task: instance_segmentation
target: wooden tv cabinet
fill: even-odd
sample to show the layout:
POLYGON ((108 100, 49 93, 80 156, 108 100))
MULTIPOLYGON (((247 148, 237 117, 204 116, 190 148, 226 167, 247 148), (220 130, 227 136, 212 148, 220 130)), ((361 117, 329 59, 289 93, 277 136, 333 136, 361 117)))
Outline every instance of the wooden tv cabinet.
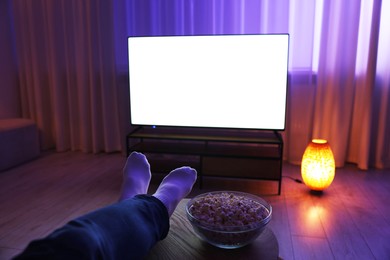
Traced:
MULTIPOLYGON (((126 139, 127 151, 127 155, 134 151, 162 156, 173 155, 173 157, 167 157, 169 162, 177 156, 191 156, 196 158, 194 164, 184 163, 197 169, 200 188, 202 188, 203 176, 253 179, 278 181, 278 195, 281 191, 283 150, 283 140, 279 132, 275 131, 243 130, 217 129, 183 128, 153 127, 139 127, 128 134, 126 139)), ((175 166, 183 166, 183 161, 178 164, 175 166)))

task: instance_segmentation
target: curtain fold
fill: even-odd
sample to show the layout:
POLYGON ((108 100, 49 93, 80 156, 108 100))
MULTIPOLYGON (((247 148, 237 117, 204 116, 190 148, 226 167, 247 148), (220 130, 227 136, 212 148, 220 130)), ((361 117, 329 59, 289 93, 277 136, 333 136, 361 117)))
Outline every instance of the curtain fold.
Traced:
POLYGON ((336 166, 342 166, 346 158, 346 151, 349 139, 352 110, 355 94, 355 74, 358 39, 358 31, 360 11, 360 5, 343 5, 333 1, 325 1, 323 8, 323 18, 321 30, 320 59, 318 66, 317 91, 314 109, 315 113, 314 116, 313 137, 327 139, 331 145, 335 158, 336 166))
POLYGON ((55 146, 58 151, 75 150, 91 152, 124 150, 123 140, 129 127, 127 37, 146 35, 247 34, 264 33, 290 33, 288 110, 286 130, 283 134, 285 143, 285 158, 291 162, 300 163, 305 147, 312 138, 327 138, 334 152, 337 166, 343 166, 345 162, 356 163, 361 170, 373 167, 383 168, 390 167, 390 56, 389 1, 373 0, 340 1, 312 0, 188 0, 155 1, 151 0, 105 0, 60 0, 56 1, 44 0, 33 1, 12 0, 23 115, 35 119, 41 131, 43 148, 55 146))
POLYGON ((116 73, 113 25, 114 16, 112 3, 108 1, 74 1, 65 0, 53 1, 49 0, 33 1, 14 0, 13 5, 14 19, 19 71, 19 75, 22 80, 21 85, 23 116, 35 119, 41 132, 41 144, 44 150, 55 146, 57 151, 78 150, 97 153, 103 151, 107 152, 118 151, 122 149, 122 132, 120 128, 120 122, 118 102, 119 97, 116 87, 116 73))
MULTIPOLYGON (((390 57, 390 29, 388 25, 390 22, 390 1, 375 1, 375 17, 380 17, 379 32, 374 32, 379 33, 378 38, 378 42, 372 44, 378 44, 377 49, 375 73, 372 77, 372 85, 373 89, 372 100, 370 111, 372 111, 371 118, 371 128, 369 129, 370 133, 367 138, 367 143, 370 144, 369 159, 369 165, 374 165, 379 168, 390 168, 390 57)), ((362 154, 359 159, 365 158, 367 154, 362 154)))

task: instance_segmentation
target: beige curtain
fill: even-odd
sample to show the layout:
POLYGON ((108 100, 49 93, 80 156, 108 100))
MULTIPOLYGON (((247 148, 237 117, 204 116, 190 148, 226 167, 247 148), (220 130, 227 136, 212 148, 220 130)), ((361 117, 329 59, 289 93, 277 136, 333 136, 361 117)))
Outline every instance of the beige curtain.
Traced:
POLYGON ((76 150, 87 152, 104 152, 121 151, 124 133, 121 128, 122 114, 119 100, 125 97, 117 85, 114 47, 113 22, 114 15, 111 1, 97 0, 84 1, 72 0, 42 0, 36 1, 14 0, 12 4, 15 32, 15 37, 22 99, 21 104, 24 117, 33 118, 37 123, 41 132, 41 142, 43 150, 55 147, 57 151, 76 150))

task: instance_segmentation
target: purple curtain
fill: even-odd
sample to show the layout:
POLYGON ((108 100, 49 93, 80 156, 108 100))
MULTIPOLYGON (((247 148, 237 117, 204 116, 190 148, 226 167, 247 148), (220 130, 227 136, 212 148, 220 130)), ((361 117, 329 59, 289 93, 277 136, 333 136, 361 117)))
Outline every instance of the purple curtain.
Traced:
MULTIPOLYGON (((357 163, 362 170, 372 166, 381 168, 390 167, 390 134, 389 89, 389 74, 390 68, 387 64, 390 56, 389 48, 383 47, 389 42, 390 32, 386 27, 390 15, 388 3, 373 0, 347 1, 276 0, 181 0, 159 1, 145 0, 147 1, 119 1, 121 21, 126 20, 126 28, 122 28, 122 49, 126 48, 123 38, 127 36, 160 35, 236 34, 273 33, 290 33, 289 86, 287 121, 287 127, 284 133, 285 147, 285 158, 291 162, 300 163, 302 155, 309 141, 313 138, 323 138, 328 140, 334 152, 337 166, 343 166, 345 162, 357 163)), ((121 61, 125 68, 127 62, 121 61)))
POLYGON ((328 140, 334 152, 337 166, 341 166, 346 162, 356 163, 360 169, 390 167, 390 48, 390 19, 390 1, 370 0, 342 1, 310 0, 140 0, 63 0, 9 1, 12 7, 10 16, 13 22, 23 116, 35 119, 40 127, 43 147, 55 146, 60 151, 71 149, 91 152, 124 150, 124 136, 129 127, 127 61, 127 36, 136 35, 252 34, 257 33, 290 33, 289 82, 287 125, 284 135, 285 147, 285 158, 291 162, 300 163, 304 149, 312 138, 323 138, 328 140))

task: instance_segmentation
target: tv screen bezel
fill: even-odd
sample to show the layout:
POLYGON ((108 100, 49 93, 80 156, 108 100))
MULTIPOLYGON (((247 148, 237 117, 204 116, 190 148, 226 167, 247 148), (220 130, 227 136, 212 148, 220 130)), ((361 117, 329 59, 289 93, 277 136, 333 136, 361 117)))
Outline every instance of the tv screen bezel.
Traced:
MULTIPOLYGON (((268 33, 266 34, 208 34, 186 35, 153 35, 131 36, 127 36, 127 44, 130 38, 141 38, 164 37, 186 37, 219 36, 234 36, 257 35, 282 35, 287 36, 287 46, 286 69, 286 81, 285 94, 284 115, 283 128, 256 128, 234 127, 228 127, 220 126, 222 127, 210 126, 201 126, 179 125, 174 125, 152 124, 141 124, 133 123, 131 109, 131 96, 130 73, 129 75, 130 68, 129 64, 128 72, 127 77, 128 75, 129 101, 130 125, 136 127, 164 128, 176 128, 199 129, 212 129, 216 130, 220 129, 237 130, 244 130, 275 131, 285 131, 286 127, 287 113, 288 98, 289 88, 289 63, 290 41, 290 37, 289 33, 268 33)), ((128 53, 128 63, 130 56, 129 58, 130 53, 128 53)))

